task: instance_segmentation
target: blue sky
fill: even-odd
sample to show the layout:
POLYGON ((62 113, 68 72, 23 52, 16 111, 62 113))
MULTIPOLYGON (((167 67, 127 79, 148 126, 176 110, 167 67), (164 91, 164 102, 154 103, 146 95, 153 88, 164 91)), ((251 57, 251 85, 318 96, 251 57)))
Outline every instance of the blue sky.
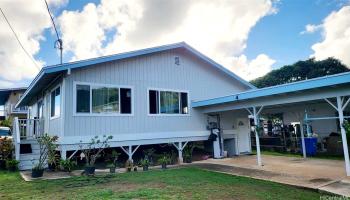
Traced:
MULTIPOLYGON (((205 0, 201 1, 170 0, 165 3, 160 3, 156 1, 130 0, 113 1, 109 0, 80 1, 58 0, 51 0, 49 3, 64 44, 64 62, 94 57, 163 44, 181 41, 185 41, 239 75, 248 80, 264 75, 269 71, 294 62, 307 59, 312 55, 319 59, 323 59, 330 56, 336 57, 346 64, 350 62, 342 53, 350 42, 341 33, 350 30, 350 25, 344 19, 350 16, 349 0, 282 0, 278 1, 262 0, 233 1, 227 0, 220 3, 205 0), (327 48, 338 42, 342 44, 338 52, 334 52, 334 48, 327 48), (307 24, 315 29, 306 31, 307 24), (334 26, 338 27, 335 33, 331 33, 334 26)), ((7 13, 9 19, 27 49, 33 56, 38 63, 43 62, 45 66, 59 63, 59 53, 53 48, 56 36, 53 32, 47 13, 39 2, 21 11, 11 5, 0 3, 0 7, 7 13), (39 19, 37 26, 29 30, 23 28, 19 25, 28 18, 39 19), (35 7, 40 8, 33 11, 29 10, 35 7), (24 12, 28 12, 27 16, 22 16, 24 12)), ((0 30, 0 40, 6 40, 10 48, 0 47, 0 53, 5 52, 0 60, 0 72, 12 70, 11 76, 0 76, 0 87, 28 85, 38 71, 29 67, 31 63, 28 59, 19 64, 17 59, 10 58, 5 55, 23 55, 7 26, 1 18, 0 24, 6 34, 2 39, 0 30), (7 50, 14 48, 13 52, 7 50)))

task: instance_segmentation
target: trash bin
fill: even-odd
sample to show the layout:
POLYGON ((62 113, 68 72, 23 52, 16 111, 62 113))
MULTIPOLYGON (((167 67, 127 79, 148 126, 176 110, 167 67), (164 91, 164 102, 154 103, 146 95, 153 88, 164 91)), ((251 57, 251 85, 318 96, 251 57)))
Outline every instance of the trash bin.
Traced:
POLYGON ((309 156, 314 156, 316 155, 317 147, 317 138, 313 137, 308 137, 304 138, 305 143, 306 155, 309 156))

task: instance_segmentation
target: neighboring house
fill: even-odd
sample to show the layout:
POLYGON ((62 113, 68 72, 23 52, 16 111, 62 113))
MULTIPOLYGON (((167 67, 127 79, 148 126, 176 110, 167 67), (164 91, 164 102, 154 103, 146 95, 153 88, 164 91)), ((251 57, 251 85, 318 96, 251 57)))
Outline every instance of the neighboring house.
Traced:
POLYGON ((20 118, 21 119, 25 119, 27 118, 28 108, 27 106, 23 106, 16 108, 16 105, 26 90, 28 88, 24 87, 20 87, 22 88, 16 88, 0 89, 0 105, 2 108, 1 112, 1 116, 3 116, 3 119, 10 119, 16 117, 20 118))
MULTIPOLYGON (((347 105, 350 101, 346 96, 350 95, 350 73, 346 73, 261 89, 256 88, 230 71, 194 49, 184 42, 168 45, 58 65, 43 68, 32 82, 16 106, 30 106, 29 119, 15 121, 14 131, 16 146, 16 158, 21 161, 20 169, 30 169, 32 165, 31 159, 38 155, 37 145, 33 139, 45 133, 58 136, 59 151, 63 160, 76 153, 81 143, 87 143, 96 135, 113 135, 109 147, 121 147, 130 159, 140 145, 171 143, 177 147, 180 160, 182 156, 182 148, 190 141, 207 141, 214 127, 220 128, 219 139, 207 150, 214 150, 214 157, 222 157, 226 150, 229 156, 252 153, 251 135, 251 117, 256 125, 259 120, 259 114, 282 113, 286 123, 297 123, 301 125, 301 132, 310 132, 312 126, 313 130, 326 135, 330 132, 340 132, 344 145, 346 140, 344 129, 339 126, 344 120, 343 111, 348 110, 347 105), (21 154, 20 144, 31 144, 33 151, 30 155, 21 154), (316 121, 317 116, 327 118, 326 122, 316 121)), ((256 144, 258 151, 258 164, 261 165, 259 135, 255 134, 256 144)), ((346 160, 348 163, 347 146, 343 146, 346 160)), ((302 139, 303 152, 305 156, 305 145, 302 139)), ((350 176, 350 164, 346 163, 350 176)))

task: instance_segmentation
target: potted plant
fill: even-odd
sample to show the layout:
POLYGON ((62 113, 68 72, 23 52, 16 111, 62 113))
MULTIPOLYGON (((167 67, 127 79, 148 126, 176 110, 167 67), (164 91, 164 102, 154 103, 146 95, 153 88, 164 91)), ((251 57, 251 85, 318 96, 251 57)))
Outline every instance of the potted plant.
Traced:
POLYGON ((193 149, 194 151, 195 145, 193 143, 192 144, 188 144, 188 146, 183 150, 183 154, 184 162, 187 163, 192 163, 193 149))
POLYGON ((154 164, 153 161, 153 156, 155 152, 155 149, 153 148, 148 148, 150 149, 145 149, 143 152, 145 156, 145 159, 149 160, 149 165, 153 165, 154 164))
POLYGON ((133 167, 133 162, 131 160, 127 160, 125 164, 125 168, 127 169, 127 172, 131 172, 131 171, 133 167))
POLYGON ((77 163, 69 159, 63 160, 62 158, 59 163, 60 167, 62 171, 68 172, 70 173, 77 164, 75 164, 77 163))
POLYGON ((37 138, 37 141, 39 145, 39 156, 38 163, 34 165, 34 166, 32 169, 32 176, 33 178, 37 178, 43 176, 44 168, 46 164, 49 152, 49 149, 54 148, 56 149, 57 146, 56 143, 58 139, 58 137, 56 136, 51 136, 47 134, 45 134, 39 138, 37 138))
POLYGON ((43 176, 44 168, 38 164, 37 164, 32 168, 32 172, 31 177, 34 178, 38 178, 43 176))
POLYGON ((18 170, 19 161, 11 159, 10 159, 6 161, 6 166, 9 171, 14 172, 18 170))
POLYGON ((116 152, 118 151, 113 150, 111 154, 109 160, 112 162, 108 164, 107 167, 108 168, 110 169, 110 173, 114 173, 116 172, 117 164, 118 156, 119 158, 120 153, 116 152))
POLYGON ((81 158, 85 158, 86 162, 86 164, 84 170, 85 175, 93 175, 95 172, 95 164, 96 160, 100 157, 104 149, 109 147, 108 142, 108 141, 114 137, 110 136, 103 135, 103 139, 99 139, 99 136, 95 136, 95 137, 91 139, 90 143, 84 145, 82 141, 80 141, 80 148, 82 152, 81 154, 81 158))
POLYGON ((159 160, 160 164, 161 162, 162 169, 166 169, 167 167, 167 165, 170 161, 170 157, 169 159, 168 155, 164 154, 159 160))
POLYGON ((143 168, 143 171, 148 171, 149 164, 149 160, 145 158, 146 159, 142 159, 140 162, 140 164, 143 168))

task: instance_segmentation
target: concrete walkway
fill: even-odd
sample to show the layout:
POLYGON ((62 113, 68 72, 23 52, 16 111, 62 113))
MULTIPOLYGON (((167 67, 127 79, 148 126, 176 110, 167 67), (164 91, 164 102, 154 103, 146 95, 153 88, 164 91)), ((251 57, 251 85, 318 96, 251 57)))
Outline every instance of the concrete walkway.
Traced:
POLYGON ((240 176, 244 176, 248 177, 276 182, 305 188, 315 189, 321 192, 333 193, 338 195, 350 197, 350 179, 345 175, 344 161, 320 159, 306 159, 289 157, 262 155, 263 166, 261 167, 257 166, 256 161, 256 156, 241 156, 233 158, 219 159, 211 159, 195 162, 192 164, 202 168, 214 171, 222 172, 240 176))

